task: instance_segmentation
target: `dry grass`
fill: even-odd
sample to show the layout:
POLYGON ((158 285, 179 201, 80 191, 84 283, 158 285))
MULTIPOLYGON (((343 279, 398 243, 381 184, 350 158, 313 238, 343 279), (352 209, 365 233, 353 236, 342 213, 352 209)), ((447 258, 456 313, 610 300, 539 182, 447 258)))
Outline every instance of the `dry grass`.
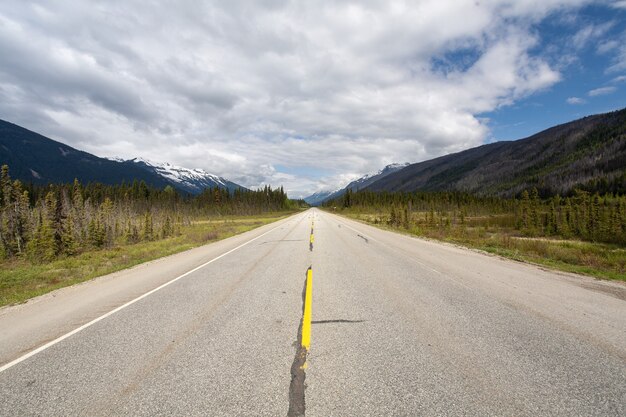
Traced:
POLYGON ((88 251, 75 256, 62 258, 49 263, 35 263, 25 259, 20 259, 0 262, 0 306, 22 302, 30 298, 67 286, 134 266, 138 264, 180 252, 241 233, 278 220, 285 217, 290 213, 279 213, 245 217, 224 217, 204 222, 198 222, 183 228, 179 236, 160 240, 126 245, 121 244, 113 248, 100 250, 88 251))

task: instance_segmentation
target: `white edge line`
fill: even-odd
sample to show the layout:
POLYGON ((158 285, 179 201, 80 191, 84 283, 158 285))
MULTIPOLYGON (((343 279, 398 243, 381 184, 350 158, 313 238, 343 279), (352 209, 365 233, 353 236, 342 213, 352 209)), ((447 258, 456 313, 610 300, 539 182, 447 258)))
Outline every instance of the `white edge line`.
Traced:
POLYGON ((198 270, 241 248, 273 231, 283 225, 281 224, 258 236, 202 264, 171 280, 112 310, 53 340, 0 367, 0 373, 45 350, 54 345, 91 326, 112 315, 160 290, 198 270))

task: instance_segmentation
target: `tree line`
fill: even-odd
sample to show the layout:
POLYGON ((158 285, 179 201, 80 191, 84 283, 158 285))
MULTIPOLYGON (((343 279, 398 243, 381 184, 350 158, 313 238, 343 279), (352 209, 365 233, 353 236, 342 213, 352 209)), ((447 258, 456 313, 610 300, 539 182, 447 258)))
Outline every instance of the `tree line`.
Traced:
POLYGON ((603 195, 578 189, 568 196, 562 197, 558 195, 541 199, 537 188, 530 188, 514 198, 507 198, 492 196, 479 196, 461 192, 375 192, 367 191, 353 192, 349 191, 340 198, 325 203, 326 207, 357 212, 378 214, 377 221, 401 228, 422 227, 435 228, 468 227, 487 224, 491 226, 515 230, 521 235, 533 237, 547 237, 574 238, 589 241, 626 245, 626 196, 607 193, 603 195))
POLYGON ((109 247, 122 243, 131 243, 161 239, 180 234, 182 227, 198 219, 219 215, 250 215, 292 209, 299 203, 288 199, 282 187, 274 189, 268 186, 256 191, 239 189, 232 192, 222 188, 208 188, 196 196, 180 193, 170 186, 160 189, 152 187, 140 180, 129 184, 109 185, 98 183, 81 184, 77 179, 73 184, 54 184, 43 186, 23 183, 10 177, 9 167, 4 165, 0 174, 0 259, 26 257, 32 260, 49 261, 61 256, 71 256, 86 250, 109 247))

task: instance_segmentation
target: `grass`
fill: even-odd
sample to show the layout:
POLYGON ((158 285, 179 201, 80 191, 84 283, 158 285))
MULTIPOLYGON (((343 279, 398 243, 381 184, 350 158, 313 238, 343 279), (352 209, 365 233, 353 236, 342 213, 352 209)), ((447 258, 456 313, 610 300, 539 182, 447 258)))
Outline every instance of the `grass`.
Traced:
POLYGON ((89 280, 93 278, 122 270, 149 261, 177 253, 242 233, 286 217, 289 213, 282 212, 255 216, 223 217, 196 222, 189 226, 183 227, 179 236, 160 240, 126 245, 121 245, 108 249, 86 251, 76 256, 61 258, 49 263, 34 263, 25 259, 6 261, 0 261, 0 306, 19 303, 33 297, 47 293, 53 290, 89 280))
POLYGON ((453 226, 444 227, 413 224, 407 229, 400 227, 393 227, 380 221, 380 214, 364 213, 354 213, 344 211, 339 214, 374 225, 380 228, 438 240, 480 250, 514 260, 536 264, 557 270, 587 275, 601 279, 626 281, 626 247, 615 245, 574 240, 522 237, 514 230, 506 226, 508 220, 498 217, 469 219, 466 226, 453 226))

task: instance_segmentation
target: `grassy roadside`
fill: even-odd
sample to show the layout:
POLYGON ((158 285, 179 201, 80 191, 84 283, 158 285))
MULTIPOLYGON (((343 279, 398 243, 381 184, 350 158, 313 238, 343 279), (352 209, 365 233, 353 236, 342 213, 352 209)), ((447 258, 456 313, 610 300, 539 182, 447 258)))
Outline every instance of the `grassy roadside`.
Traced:
POLYGON ((128 268, 139 264, 233 236, 276 221, 286 217, 293 212, 280 212, 255 216, 222 217, 196 222, 181 229, 181 235, 161 240, 118 246, 108 249, 88 251, 76 256, 62 258, 49 263, 34 263, 25 259, 6 261, 0 261, 0 306, 18 303, 53 290, 89 280, 93 278, 128 268))
POLYGON ((567 240, 521 237, 511 230, 496 226, 466 227, 424 227, 412 226, 407 229, 402 227, 393 227, 383 222, 380 222, 380 218, 373 214, 344 211, 336 213, 383 229, 442 241, 484 251, 514 260, 531 263, 562 271, 587 275, 601 279, 626 281, 626 247, 609 244, 587 242, 576 240, 567 240))

